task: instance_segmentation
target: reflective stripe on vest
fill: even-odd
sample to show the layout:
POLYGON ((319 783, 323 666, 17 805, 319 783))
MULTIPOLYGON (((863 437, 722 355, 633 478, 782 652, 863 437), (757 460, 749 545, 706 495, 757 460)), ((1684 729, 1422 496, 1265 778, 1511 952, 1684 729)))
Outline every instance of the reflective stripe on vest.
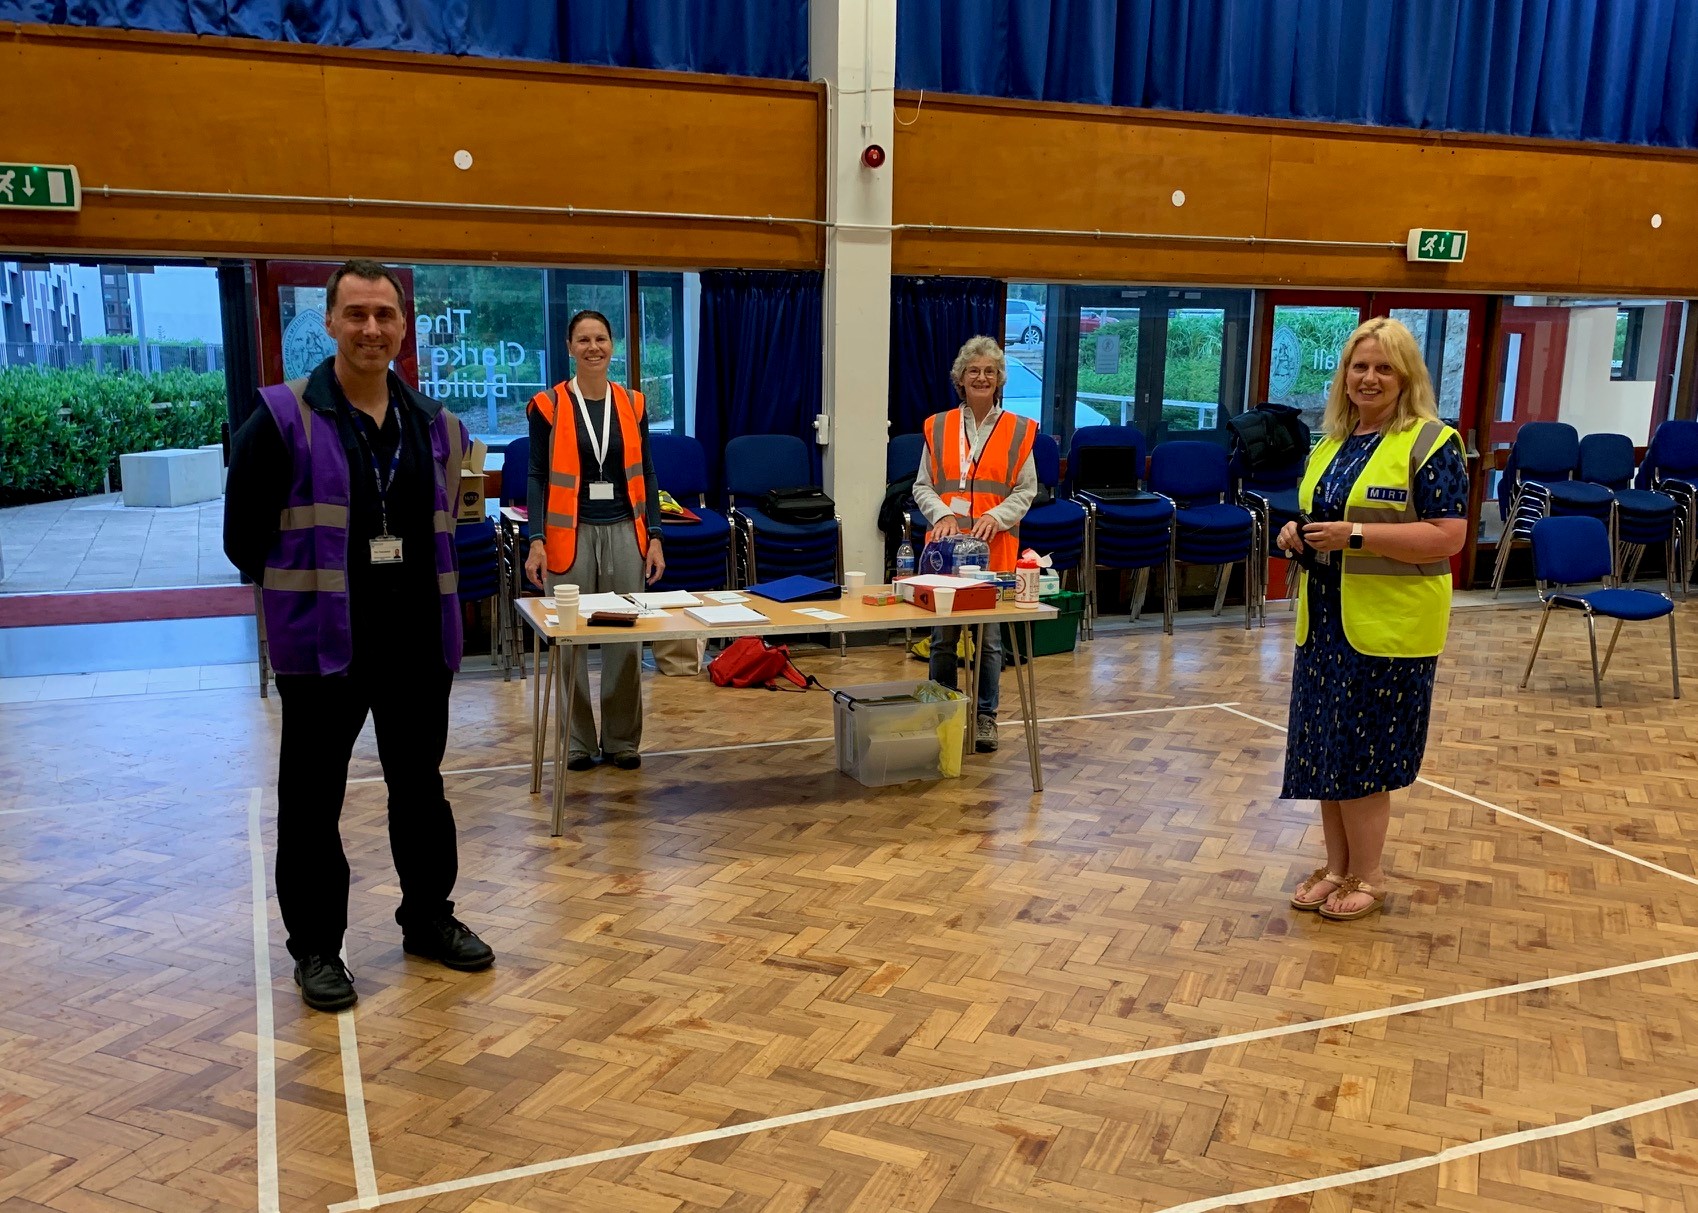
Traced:
MULTIPOLYGON (((267 557, 261 580, 262 614, 271 664, 278 673, 328 675, 346 671, 353 659, 347 564, 351 471, 333 418, 311 408, 303 398, 307 379, 264 388, 260 394, 277 424, 292 465, 287 499, 279 514, 277 539, 267 557)), ((464 458, 471 444, 459 420, 445 408, 430 422, 430 436, 434 481, 432 557, 435 564, 444 661, 451 670, 459 669, 462 644, 453 520, 464 458)))
MULTIPOLYGON (((1448 561, 1411 563, 1365 552, 1342 551, 1341 596, 1342 628, 1351 647, 1366 655, 1384 657, 1426 657, 1438 655, 1444 647, 1452 594, 1452 575, 1448 561)), ((1458 432, 1440 422, 1427 421, 1400 432, 1384 434, 1350 488, 1344 512, 1345 522, 1397 523, 1419 521, 1414 502, 1416 474, 1447 441, 1461 445, 1458 432)), ((1298 493, 1303 512, 1312 511, 1316 486, 1344 444, 1327 437, 1312 451, 1298 493)), ((1304 575, 1298 601, 1297 644, 1306 644, 1308 637, 1308 575, 1304 575)))
MULTIPOLYGON (((533 397, 529 405, 551 425, 548 487, 545 506, 545 558, 549 571, 558 575, 568 572, 576 560, 579 489, 582 472, 577 437, 576 406, 564 382, 533 397)), ((646 555, 648 546, 646 483, 643 466, 641 421, 646 406, 642 392, 628 392, 623 386, 610 382, 607 387, 619 422, 626 462, 623 469, 627 497, 631 506, 639 555, 646 555)))
MULTIPOLYGON (((1031 457, 1038 426, 1032 420, 1004 411, 983 443, 969 485, 966 469, 961 466, 961 447, 964 424, 963 409, 958 408, 930 416, 924 425, 933 489, 947 503, 950 496, 968 496, 971 519, 978 519, 1011 496, 1023 465, 1031 457)), ((989 542, 991 571, 1013 571, 1018 558, 1018 526, 1011 530, 998 530, 989 542)))

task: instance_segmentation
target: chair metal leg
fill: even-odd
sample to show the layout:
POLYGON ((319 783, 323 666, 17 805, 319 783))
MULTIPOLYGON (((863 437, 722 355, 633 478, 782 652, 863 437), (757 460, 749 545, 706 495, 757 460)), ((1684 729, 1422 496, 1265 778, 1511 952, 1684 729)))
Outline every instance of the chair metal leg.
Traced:
POLYGON ((1671 668, 1671 674, 1673 686, 1673 695, 1678 701, 1681 697, 1678 668, 1678 648, 1676 634, 1675 612, 1671 612, 1668 617, 1670 636, 1671 668))
POLYGON ((1617 618, 1610 641, 1607 647, 1601 670, 1602 674, 1607 675, 1616 645, 1623 626, 1623 620, 1617 618))
POLYGON ((1163 630, 1165 635, 1171 636, 1173 632, 1173 618, 1176 608, 1176 597, 1177 563, 1174 543, 1170 539, 1170 548, 1165 568, 1165 580, 1163 596, 1163 630))
POLYGON ((1231 564, 1217 565, 1216 589, 1215 602, 1212 614, 1213 617, 1218 617, 1222 610, 1230 578, 1231 564))
POLYGON ((1136 570, 1132 592, 1131 617, 1132 622, 1136 623, 1140 618, 1147 596, 1149 576, 1148 566, 1136 570))
POLYGON ((1589 611, 1586 616, 1595 694, 1595 707, 1602 708, 1601 692, 1601 674, 1597 654, 1595 624, 1594 616, 1589 611))
POLYGON ((1521 690, 1526 688, 1552 609, 1551 604, 1547 603, 1541 615, 1539 624, 1520 685, 1521 690))
POLYGON ((1500 537, 1494 565, 1494 571, 1492 585, 1494 599, 1498 597, 1514 540, 1515 529, 1519 519, 1519 514, 1523 504, 1524 490, 1518 487, 1513 495, 1503 531, 1500 537))

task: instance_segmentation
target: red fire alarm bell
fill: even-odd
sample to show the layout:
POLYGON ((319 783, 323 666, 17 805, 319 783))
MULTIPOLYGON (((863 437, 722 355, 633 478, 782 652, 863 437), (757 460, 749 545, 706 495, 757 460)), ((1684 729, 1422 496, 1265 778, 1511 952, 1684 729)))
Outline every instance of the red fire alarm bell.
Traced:
POLYGON ((882 147, 876 144, 867 146, 863 152, 861 159, 864 166, 870 169, 877 169, 885 163, 886 153, 882 147))

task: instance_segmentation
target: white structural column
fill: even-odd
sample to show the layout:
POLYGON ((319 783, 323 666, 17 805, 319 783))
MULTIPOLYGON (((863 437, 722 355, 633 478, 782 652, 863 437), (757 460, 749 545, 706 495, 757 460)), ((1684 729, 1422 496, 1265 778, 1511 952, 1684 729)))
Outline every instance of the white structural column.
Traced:
POLYGON ((823 288, 823 421, 825 486, 843 520, 846 569, 864 571, 872 584, 882 580, 883 546, 876 519, 884 488, 884 465, 887 440, 891 255, 893 100, 896 45, 896 0, 811 0, 810 57, 812 77, 828 86, 826 161, 827 218, 848 228, 828 227, 823 288), (877 144, 888 156, 881 168, 867 168, 861 160, 866 147, 877 144))

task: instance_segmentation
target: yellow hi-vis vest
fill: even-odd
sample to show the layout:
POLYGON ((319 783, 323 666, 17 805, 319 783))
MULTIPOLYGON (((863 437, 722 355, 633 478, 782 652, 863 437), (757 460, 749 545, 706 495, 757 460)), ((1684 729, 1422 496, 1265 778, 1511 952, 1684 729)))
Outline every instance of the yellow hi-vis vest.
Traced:
MULTIPOLYGON (((1382 657, 1431 657, 1443 652, 1452 595, 1452 575, 1448 560, 1414 564, 1347 548, 1334 555, 1342 557, 1341 606, 1343 629, 1349 644, 1361 654, 1382 657)), ((1421 468, 1447 441, 1462 446, 1458 432, 1440 422, 1427 421, 1400 432, 1384 434, 1349 491, 1343 520, 1368 524, 1418 521, 1414 505, 1414 479, 1421 468)), ((1303 512, 1312 512, 1316 486, 1344 444, 1328 436, 1319 443, 1310 456, 1298 491, 1303 512)), ((1298 646, 1308 642, 1308 577, 1305 572, 1299 597, 1296 640, 1298 646)))

